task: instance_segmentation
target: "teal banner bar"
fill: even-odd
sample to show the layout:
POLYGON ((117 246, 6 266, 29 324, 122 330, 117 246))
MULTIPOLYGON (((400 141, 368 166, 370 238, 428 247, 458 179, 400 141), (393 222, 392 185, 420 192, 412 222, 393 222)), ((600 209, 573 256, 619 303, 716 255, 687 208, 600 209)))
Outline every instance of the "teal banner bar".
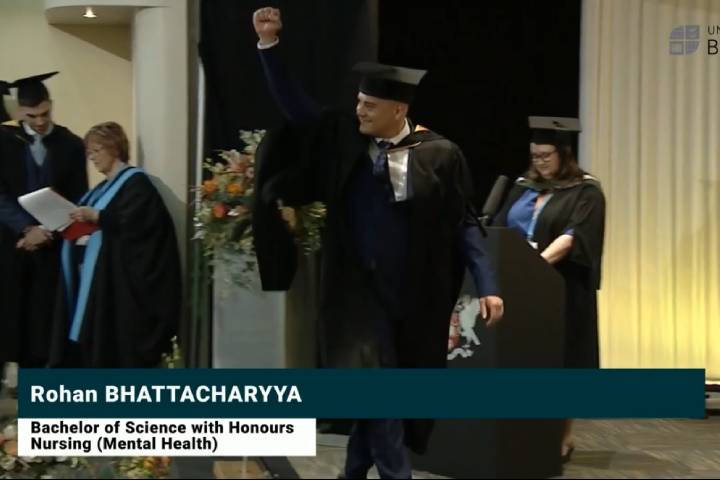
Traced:
POLYGON ((705 371, 700 369, 618 369, 596 370, 496 369, 363 369, 343 370, 321 369, 252 370, 234 369, 151 369, 145 370, 117 369, 22 369, 19 378, 19 414, 21 418, 346 418, 477 418, 704 418, 705 371))

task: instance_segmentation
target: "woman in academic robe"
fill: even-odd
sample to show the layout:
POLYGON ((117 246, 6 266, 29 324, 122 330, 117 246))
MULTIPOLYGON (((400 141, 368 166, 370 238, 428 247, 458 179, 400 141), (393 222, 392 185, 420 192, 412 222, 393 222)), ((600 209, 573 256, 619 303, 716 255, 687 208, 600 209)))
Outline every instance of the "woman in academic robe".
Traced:
POLYGON ((74 224, 66 231, 62 254, 62 277, 51 352, 51 366, 105 368, 158 366, 163 353, 168 352, 177 328, 182 300, 179 253, 173 222, 159 193, 142 170, 128 165, 128 140, 122 128, 113 121, 92 127, 85 137, 87 157, 107 179, 83 197, 78 208, 70 214, 74 224))
MULTIPOLYGON (((494 223, 516 229, 539 254, 561 274, 565 282, 566 293, 565 316, 565 343, 564 368, 599 368, 598 328, 597 323, 597 293, 600 283, 605 214, 605 200, 600 184, 597 179, 580 169, 573 151, 574 135, 580 129, 576 119, 531 117, 532 139, 530 146, 530 165, 526 174, 517 180, 494 223)), ((561 451, 563 461, 568 461, 574 448, 571 436, 572 420, 567 420, 561 451)))

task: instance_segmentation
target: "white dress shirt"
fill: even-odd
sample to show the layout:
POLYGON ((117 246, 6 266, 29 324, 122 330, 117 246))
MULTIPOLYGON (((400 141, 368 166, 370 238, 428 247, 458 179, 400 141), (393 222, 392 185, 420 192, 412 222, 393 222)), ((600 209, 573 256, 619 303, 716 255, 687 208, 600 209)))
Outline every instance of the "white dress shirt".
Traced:
MULTIPOLYGON (((409 186, 408 167, 410 149, 405 148, 393 151, 391 146, 388 153, 388 166, 390 179, 393 187, 395 201, 403 201, 408 199, 410 190, 409 186)), ((409 124, 406 119, 405 125, 398 135, 392 138, 375 138, 376 142, 384 141, 396 145, 411 133, 409 124)), ((378 152, 376 145, 372 145, 369 152, 372 159, 376 157, 378 152)))

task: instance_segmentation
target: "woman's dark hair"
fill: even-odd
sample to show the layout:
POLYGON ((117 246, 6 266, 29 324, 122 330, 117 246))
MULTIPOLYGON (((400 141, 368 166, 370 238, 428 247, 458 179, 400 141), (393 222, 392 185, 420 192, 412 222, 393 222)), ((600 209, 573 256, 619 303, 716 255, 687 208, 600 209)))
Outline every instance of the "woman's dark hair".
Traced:
MULTIPOLYGON (((579 167, 576 157, 571 146, 567 145, 561 145, 556 147, 560 160, 560 167, 554 179, 558 181, 568 181, 581 180, 584 174, 583 170, 579 167)), ((530 167, 524 176, 534 181, 542 182, 544 179, 538 171, 531 159, 530 167)))

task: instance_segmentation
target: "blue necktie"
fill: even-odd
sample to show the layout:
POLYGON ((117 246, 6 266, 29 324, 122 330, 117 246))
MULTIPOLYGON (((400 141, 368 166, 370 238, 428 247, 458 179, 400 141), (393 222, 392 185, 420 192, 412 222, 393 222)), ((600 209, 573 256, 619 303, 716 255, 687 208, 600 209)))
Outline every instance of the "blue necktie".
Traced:
POLYGON ((387 169, 388 161, 388 157, 387 150, 394 145, 390 142, 385 141, 381 141, 377 143, 377 145, 379 151, 376 157, 373 161, 373 176, 384 176, 387 169))
POLYGON ((41 135, 34 135, 34 141, 30 148, 33 158, 38 167, 42 167, 44 163, 47 152, 45 145, 44 147, 43 138, 41 135))

